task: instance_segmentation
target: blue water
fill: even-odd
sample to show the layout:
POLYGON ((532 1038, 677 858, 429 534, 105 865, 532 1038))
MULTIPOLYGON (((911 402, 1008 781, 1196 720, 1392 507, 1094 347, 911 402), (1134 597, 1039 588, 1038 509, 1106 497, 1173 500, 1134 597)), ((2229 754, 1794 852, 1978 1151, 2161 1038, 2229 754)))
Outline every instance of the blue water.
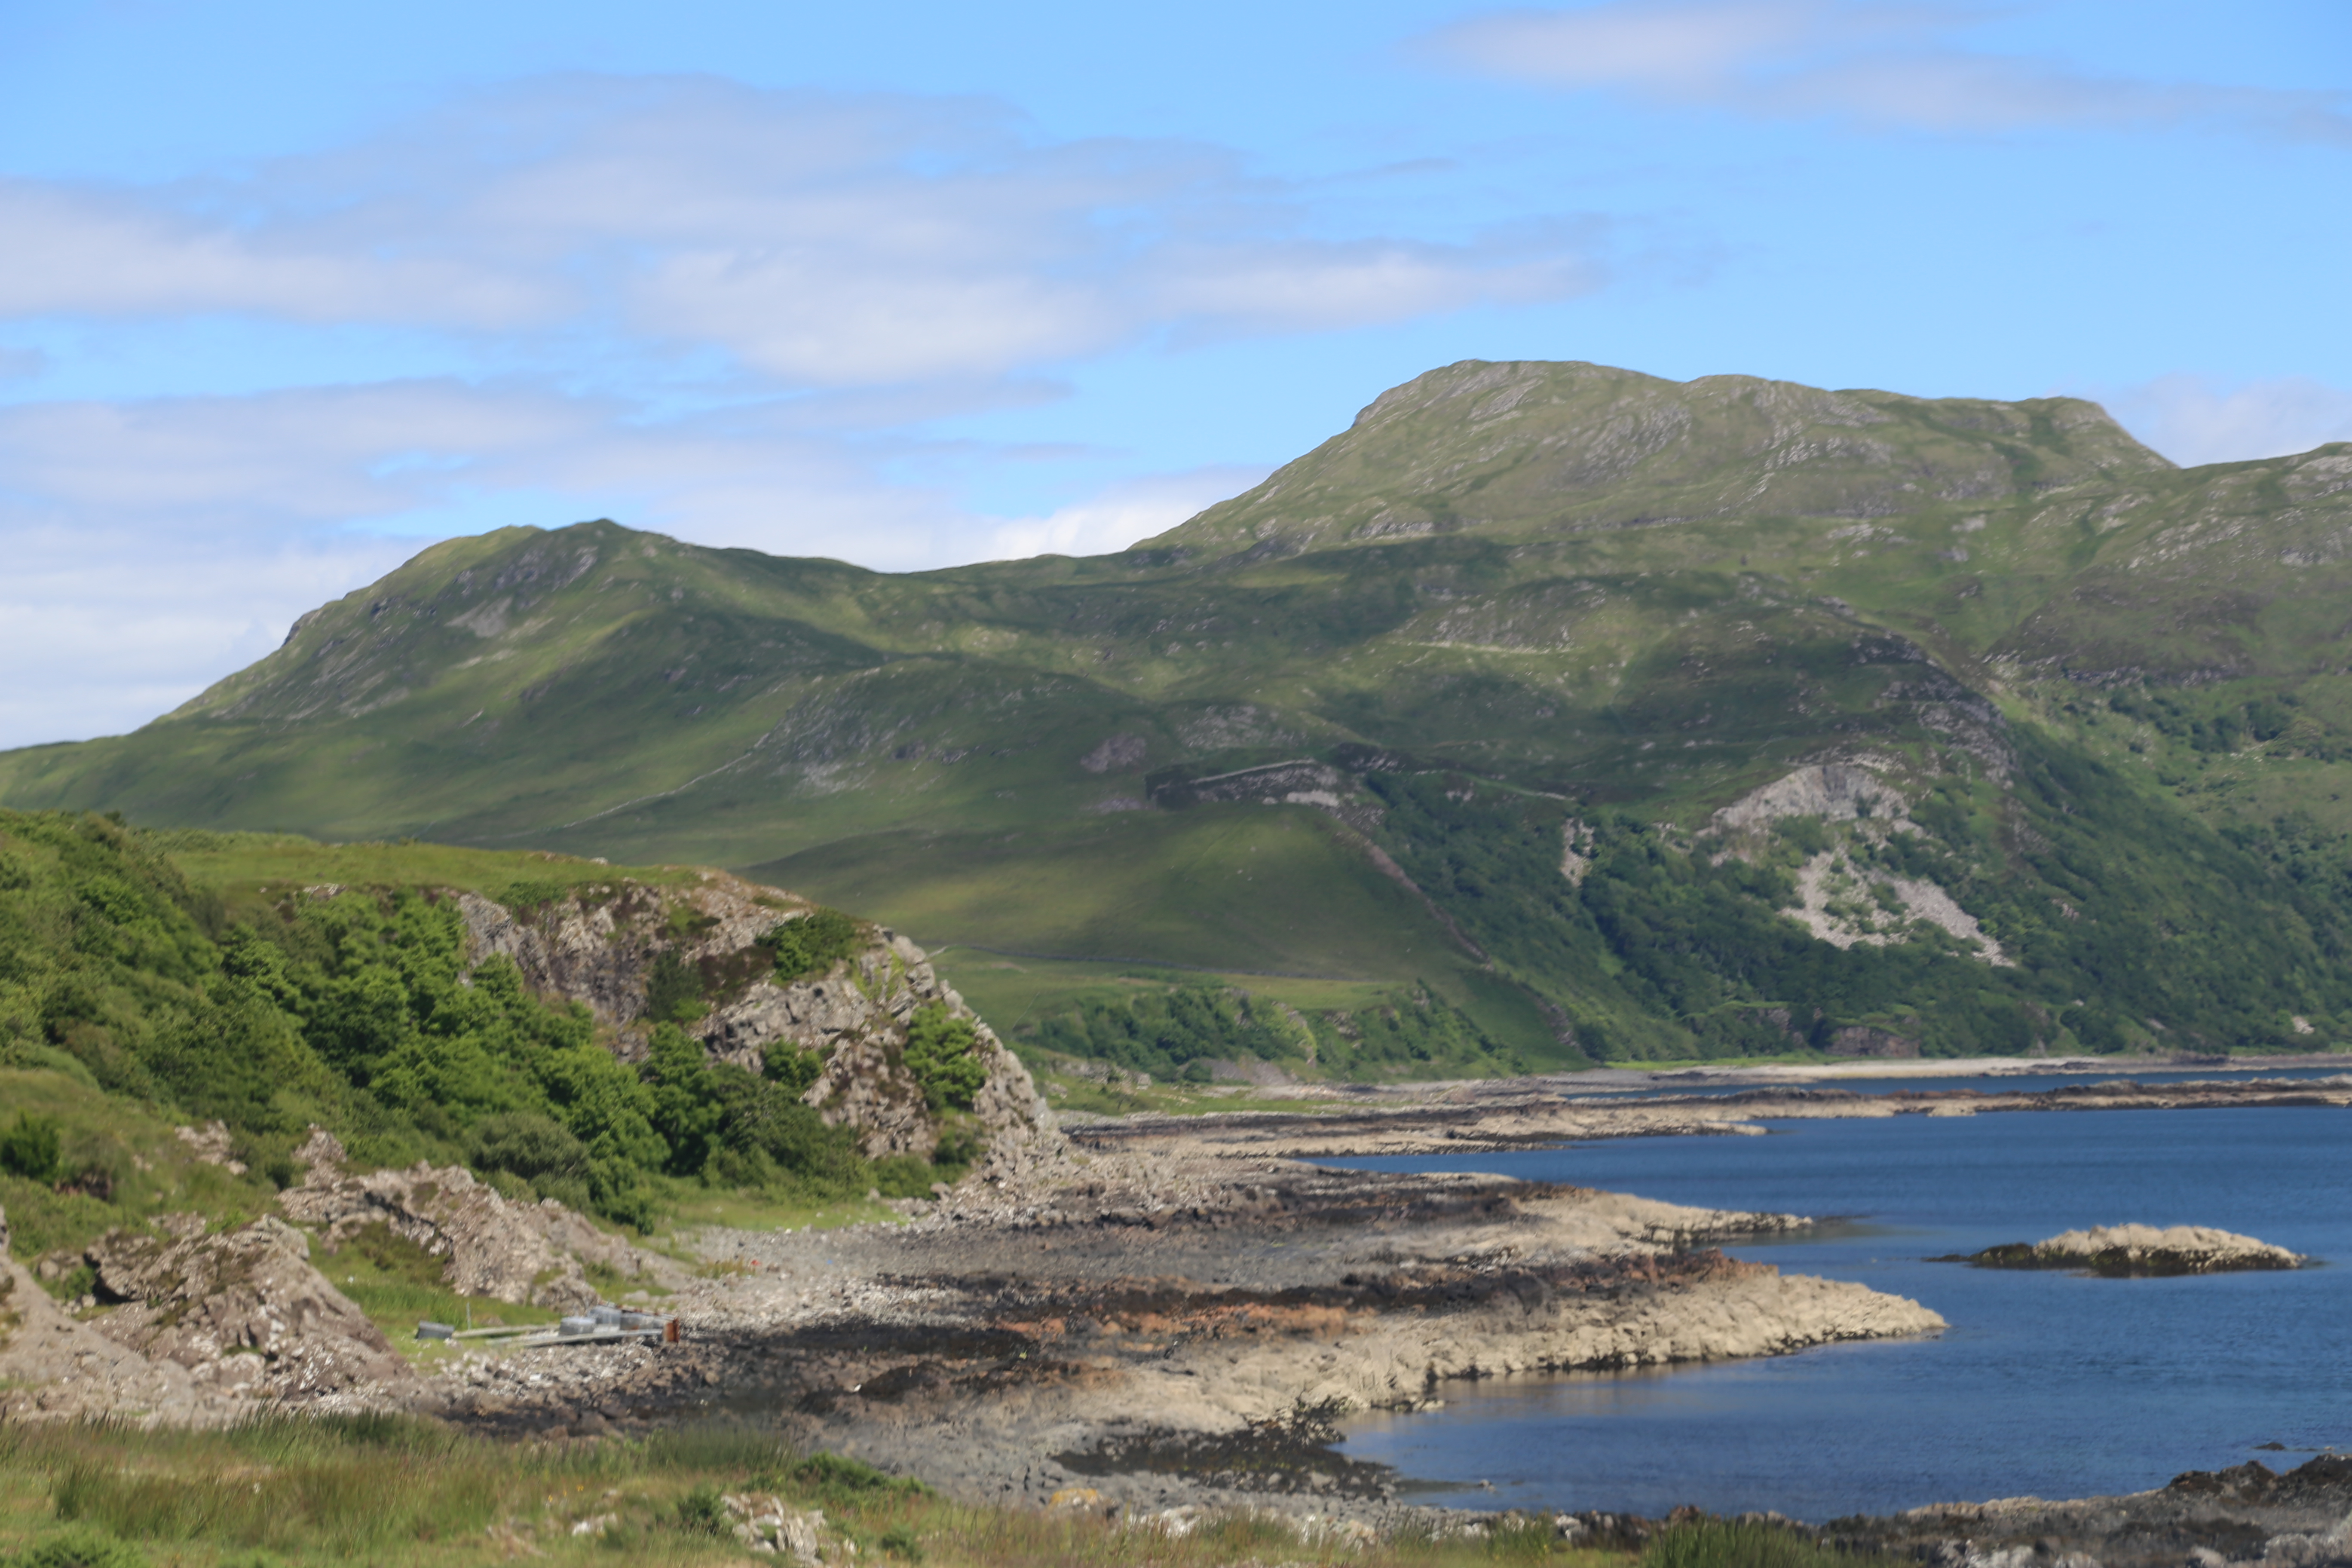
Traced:
POLYGON ((2352 1069, 2352 1060, 2344 1065, 2284 1068, 2200 1068, 2125 1073, 2107 1068, 2065 1073, 2055 1072, 1944 1077, 1848 1078, 1760 1082, 1679 1081, 1669 1078, 1645 1085, 1580 1089, 1572 1078, 1562 1081, 1561 1092, 1575 1098, 1599 1097, 1718 1096, 1778 1089, 1836 1089, 1866 1095, 1966 1089, 1987 1093, 2021 1093, 2115 1080, 2144 1085, 2190 1082, 2242 1083, 2260 1079, 2311 1080, 2338 1077, 2352 1069))
POLYGON ((1816 1237, 1727 1249, 1788 1271, 1849 1279, 1923 1301, 1952 1325, 1935 1339, 1824 1348, 1790 1356, 1654 1373, 1509 1379, 1444 1386, 1444 1410, 1352 1420, 1346 1451, 1425 1480, 1492 1486, 1431 1498, 1464 1506, 1586 1508, 1658 1514, 1685 1502, 1720 1512, 1769 1508, 1811 1521, 1953 1500, 2115 1493, 2160 1486, 2176 1473, 2352 1445, 2352 1113, 2328 1108, 2011 1114, 1771 1123, 1771 1136, 1636 1139, 1512 1153, 1346 1162, 1364 1169, 1495 1172, 1707 1206, 1860 1216, 1816 1237), (2339 1265, 2291 1272, 2131 1281, 1974 1269, 1924 1258, 2119 1222, 2208 1225, 2252 1235, 2339 1265))

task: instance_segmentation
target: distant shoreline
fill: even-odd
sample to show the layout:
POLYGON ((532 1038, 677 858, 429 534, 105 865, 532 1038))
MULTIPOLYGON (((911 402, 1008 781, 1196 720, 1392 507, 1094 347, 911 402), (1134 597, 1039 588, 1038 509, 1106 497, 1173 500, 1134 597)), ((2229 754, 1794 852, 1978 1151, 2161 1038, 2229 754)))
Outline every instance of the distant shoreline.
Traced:
POLYGON ((2301 1055, 2231 1056, 2225 1059, 2185 1054, 2165 1058, 2079 1056, 2046 1058, 1989 1057, 1957 1058, 1857 1058, 1808 1063, 1768 1062, 1747 1064, 1727 1061, 1675 1068, 1599 1068, 1559 1078, 1586 1085, 1603 1076, 1630 1089, 1699 1082, 1773 1084, 1858 1079, 2010 1077, 2091 1074, 2114 1075, 2182 1071, 2252 1073, 2335 1067, 2352 1072, 2352 1053, 2312 1053, 2301 1055))

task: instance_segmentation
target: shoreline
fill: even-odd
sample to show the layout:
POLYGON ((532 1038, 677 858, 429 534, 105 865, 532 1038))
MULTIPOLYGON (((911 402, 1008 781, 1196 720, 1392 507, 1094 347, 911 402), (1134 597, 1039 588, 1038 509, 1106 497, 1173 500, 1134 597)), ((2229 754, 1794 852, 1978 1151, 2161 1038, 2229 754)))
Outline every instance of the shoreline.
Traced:
POLYGON ((1429 1511, 1399 1495, 1405 1478, 1336 1452, 1338 1416, 1350 1410, 1428 1408, 1453 1378, 1710 1362, 1941 1331, 1943 1320, 1905 1298, 1724 1257, 1716 1243, 1805 1229, 1803 1217, 1686 1208, 1634 1197, 1480 1176, 1402 1176, 1332 1172, 1284 1160, 1124 1153, 1095 1158, 1052 1190, 952 1202, 905 1226, 783 1234, 709 1231, 699 1240, 728 1275, 687 1285, 675 1299, 688 1341, 667 1350, 465 1357, 414 1404, 459 1424, 517 1436, 599 1436, 709 1419, 750 1425, 922 1479, 966 1501, 1045 1507, 1061 1499, 1129 1519, 1242 1507, 1391 1529, 1429 1511))
MULTIPOLYGON (((1337 1419, 1347 1410, 1430 1408, 1451 1380, 1697 1363, 1940 1331, 1943 1320, 1911 1300, 1725 1257, 1721 1245, 1803 1233, 1818 1222, 1801 1215, 1690 1208, 1634 1196, 1477 1173, 1419 1174, 1332 1169, 1311 1162, 1370 1154, 1471 1153, 1615 1137, 1761 1135, 1763 1120, 2352 1104, 2352 1078, 2144 1082, 2122 1076, 2044 1089, 1899 1089, 1865 1096, 1822 1080, 1875 1069, 1821 1063, 1838 1071, 1716 1094, 1564 1095, 1552 1079, 1429 1085, 1384 1104, 1070 1122, 1059 1151, 1018 1172, 905 1206, 910 1223, 822 1231, 705 1230, 690 1239, 700 1270, 661 1258, 662 1309, 683 1321, 683 1344, 466 1352, 420 1363, 416 1376, 316 1408, 404 1408, 499 1436, 591 1439, 707 1423, 747 1426, 927 1480, 960 1500, 1168 1520, 1244 1507, 1381 1530, 1482 1514, 1411 1499, 1410 1479, 1339 1453, 1337 1419)), ((45 1310, 59 1352, 97 1331, 45 1310)))

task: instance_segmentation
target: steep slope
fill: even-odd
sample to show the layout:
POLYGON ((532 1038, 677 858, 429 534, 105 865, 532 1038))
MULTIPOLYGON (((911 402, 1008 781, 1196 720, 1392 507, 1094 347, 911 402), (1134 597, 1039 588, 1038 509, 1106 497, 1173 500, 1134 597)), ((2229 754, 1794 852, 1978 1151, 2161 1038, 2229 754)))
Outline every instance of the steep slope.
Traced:
MULTIPOLYGON (((2083 402, 1932 400, 1718 376, 1681 384, 1595 366, 1470 363, 1385 393, 1347 431, 1254 489, 1129 552, 897 575, 684 545, 604 522, 452 542, 300 623, 279 651, 132 737, 0 756, 0 800, 118 806, 146 821, 278 826, 732 864, 903 925, 982 984, 980 948, 1350 983, 1359 992, 1300 1010, 1295 1049, 1326 1070, 1768 1049, 2007 1049, 2326 1043, 2352 1023, 2342 910, 2352 668, 2352 448, 2179 471, 2083 402), (1422 1032, 1386 1057, 1368 1044, 1371 1019, 1422 1032)), ((1088 1055, 1167 1026, 1031 993, 1021 1028, 1088 1055)))

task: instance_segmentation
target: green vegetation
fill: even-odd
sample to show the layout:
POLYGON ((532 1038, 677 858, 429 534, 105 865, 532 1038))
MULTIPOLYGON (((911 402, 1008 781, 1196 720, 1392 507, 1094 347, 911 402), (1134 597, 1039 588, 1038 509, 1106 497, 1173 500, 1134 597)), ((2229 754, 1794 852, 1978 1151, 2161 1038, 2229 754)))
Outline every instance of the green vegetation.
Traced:
MULTIPOLYGON (((267 1172, 253 1169, 241 1175, 197 1159, 189 1146, 173 1136, 165 1109, 103 1092, 74 1058, 36 1047, 51 1062, 34 1066, 0 1066, 0 1105, 17 1106, 20 1117, 57 1127, 59 1153, 54 1175, 31 1177, 0 1167, 0 1208, 5 1208, 13 1235, 12 1249, 21 1258, 34 1258, 53 1250, 80 1248, 114 1226, 138 1226, 152 1215, 193 1211, 239 1220, 269 1212, 278 1189, 267 1172)), ((61 1297, 84 1289, 58 1280, 52 1286, 61 1297)))
POLYGON ((1640 1555, 1637 1568, 1858 1568, 1888 1561, 1850 1554, 1825 1546, 1795 1531, 1774 1523, 1708 1519, 1675 1525, 1655 1534, 1640 1555))
MULTIPOLYGON (((2098 764, 2028 737, 2010 791, 1946 778, 1912 810, 1917 829, 1878 840, 1794 818, 1771 851, 1752 861, 1725 857, 1720 837, 1684 837, 1621 811, 1591 814, 1580 886, 1559 873, 1566 805, 1452 780, 1372 776, 1387 811, 1381 839, 1423 886, 1438 891, 1499 966, 1559 1007, 1596 1058, 1766 1056, 1799 1046, 1822 1049, 1841 1026, 1875 1026, 1916 1041, 1927 1055, 2020 1054, 2036 1048, 2117 1051, 2147 1042, 2147 1018, 2204 1047, 2285 1048, 2296 1043, 2293 1019, 2352 1034, 2351 912, 2315 866, 2298 881, 2195 822, 2168 821, 2146 791, 2098 764), (1794 901, 1793 868, 1835 844, 1854 866, 1892 878, 1927 879, 1955 893, 2014 962, 1990 967, 1937 928, 1915 925, 1901 944, 1838 948, 1814 939, 1779 912, 1794 901), (2016 848, 2002 808, 2027 828, 2016 848)), ((2254 837, 2292 864, 2294 851, 2272 835, 2254 837)))
POLYGON ((1212 1081, 1211 1062, 1236 1063, 1250 1059, 1276 1063, 1297 1076, 1366 1079, 1486 1074, 1523 1069, 1524 1061, 1496 1045, 1466 1015, 1434 996, 1427 986, 1366 988, 1355 1005, 1305 1012, 1242 988, 1194 981, 1080 999, 1066 1012, 1052 1011, 1015 1037, 1039 1049, 1108 1063, 1163 1080, 1212 1081))
POLYGON ((0 1136, 0 1171, 38 1184, 54 1183, 59 1177, 60 1148, 58 1127, 55 1120, 20 1111, 14 1125, 0 1136))
MULTIPOLYGON (((742 1428, 685 1429, 632 1441, 514 1443, 473 1436, 412 1417, 265 1418, 225 1430, 139 1432, 123 1426, 18 1426, 0 1432, 0 1561, 16 1568, 305 1568, 362 1561, 392 1568, 482 1568, 525 1555, 557 1566, 624 1562, 687 1567, 743 1561, 724 1499, 747 1493, 776 1497, 793 1510, 822 1509, 828 1545, 845 1536, 863 1561, 925 1563, 946 1568, 1033 1563, 1078 1568, 1206 1568, 1244 1559, 1379 1568, 1459 1568, 1496 1561, 1553 1561, 1567 1568, 1631 1568, 1624 1554, 1568 1549, 1552 1540, 1549 1521, 1507 1516, 1485 1537, 1411 1537, 1368 1548, 1344 1537, 1302 1541, 1289 1525, 1246 1511, 1208 1520, 1183 1536, 1123 1526, 1093 1510, 1002 1510, 953 1503, 915 1480, 886 1475, 852 1458, 796 1452, 742 1428)), ((1811 1562, 1691 1558, 1667 1568, 1815 1568, 1811 1562)))
POLYGON ((975 1096, 985 1081, 986 1068, 975 1053, 977 1036, 971 1020, 952 1016, 944 1003, 933 1003, 917 1010, 908 1021, 904 1059, 934 1112, 946 1109, 971 1110, 975 1096))
MULTIPOLYGON (((249 846, 220 835, 149 837, 106 817, 0 812, 0 850, 11 869, 0 892, 0 1065, 47 1075, 68 1088, 70 1124, 48 1106, 12 1100, 16 1121, 0 1128, 0 1164, 12 1218, 30 1231, 80 1236, 147 1211, 135 1163, 173 1142, 159 1122, 170 1117, 224 1121, 260 1190, 226 1206, 254 1214, 295 1174, 290 1152, 310 1124, 327 1126, 366 1165, 464 1158, 516 1197, 553 1196, 644 1229, 684 1186, 749 1188, 796 1205, 841 1202, 873 1189, 912 1196, 972 1157, 960 1146, 941 1170, 907 1160, 870 1163, 795 1097, 814 1078, 812 1063, 781 1052, 774 1079, 702 1063, 700 1047, 666 1022, 643 1068, 625 1065, 598 1039, 586 1009, 541 1002, 504 957, 468 967, 456 904, 403 879, 362 889, 320 880, 279 837, 249 846), (224 886, 193 881, 162 846, 173 843, 244 873, 224 886), (148 1131, 136 1144, 109 1131, 108 1103, 140 1105, 148 1131)), ((622 872, 511 854, 497 859, 421 847, 414 868, 382 847, 362 858, 379 871, 436 870, 467 859, 478 884, 552 886, 565 898, 614 898, 622 872)), ((320 860, 350 866, 352 856, 321 847, 320 860)))
POLYGON ((798 919, 781 923, 759 939, 759 945, 773 954, 775 979, 785 984, 824 971, 854 951, 864 939, 856 921, 837 910, 819 908, 798 919))
MULTIPOLYGON (((1417 378, 1261 486, 1130 552, 898 575, 688 546, 604 522, 449 542, 304 621, 281 649, 134 736, 0 755, 0 802, 123 810, 152 823, 540 846, 586 856, 732 864, 953 952, 948 977, 980 996, 996 959, 1205 971, 1233 996, 1215 1051, 1181 1058, 1160 1004, 1098 1020, 1084 984, 995 1020, 1012 1038, 1056 1020, 1081 1049, 1152 1051, 1171 1068, 1255 1050, 1265 997, 1297 1009, 1319 1072, 1358 1074, 1818 1049, 1842 1028, 1882 1028, 1945 1049, 2323 1048, 2351 1042, 2339 929, 2352 849, 2352 562, 2336 543, 2352 513, 2351 448, 2178 471, 2083 402, 1934 400, 1718 377, 1682 384, 1591 365, 1461 363, 1417 378), (1867 762, 1912 801, 1918 835, 1886 843, 1835 823, 1803 857, 1793 836, 1702 851, 1715 811, 1805 762, 1867 762), (1776 911, 1807 855, 1843 855, 1841 903, 1878 899, 1897 948, 1830 950, 1776 911), (2017 963, 1992 968, 1884 903, 1893 877, 1942 887, 2017 963), (1549 810, 1607 831, 1612 868, 1570 886, 1545 838, 1549 810), (1378 989, 1312 1008, 1274 989, 1297 983, 1378 989), (1307 770, 1256 788, 1246 771, 1286 763, 1307 770)), ((189 837, 178 863, 229 900, 318 882, 388 886, 356 844, 334 870, 290 841, 189 837)), ((416 846, 448 865, 435 880, 523 906, 599 868, 416 846)), ((786 922, 778 963, 820 963, 815 921, 786 922)), ((714 978, 674 974, 665 1013, 688 1018, 714 978)))

